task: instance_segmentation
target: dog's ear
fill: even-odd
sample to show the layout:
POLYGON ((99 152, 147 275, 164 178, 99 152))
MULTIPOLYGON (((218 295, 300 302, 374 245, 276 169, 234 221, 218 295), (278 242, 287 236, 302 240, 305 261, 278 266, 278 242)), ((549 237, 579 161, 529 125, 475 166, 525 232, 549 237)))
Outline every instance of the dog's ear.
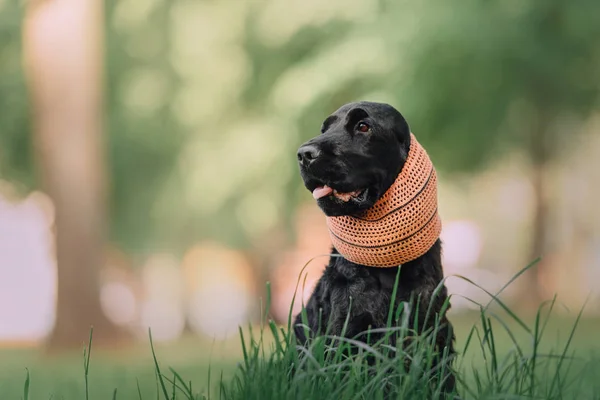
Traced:
POLYGON ((374 112, 379 120, 383 121, 385 129, 391 131, 400 143, 402 148, 408 150, 410 143, 410 128, 405 118, 396 108, 389 104, 385 103, 370 103, 374 112))
POLYGON ((400 143, 404 158, 408 157, 408 152, 410 148, 411 137, 410 132, 410 128, 408 123, 401 113, 394 108, 390 106, 393 110, 392 127, 391 127, 396 137, 400 143))

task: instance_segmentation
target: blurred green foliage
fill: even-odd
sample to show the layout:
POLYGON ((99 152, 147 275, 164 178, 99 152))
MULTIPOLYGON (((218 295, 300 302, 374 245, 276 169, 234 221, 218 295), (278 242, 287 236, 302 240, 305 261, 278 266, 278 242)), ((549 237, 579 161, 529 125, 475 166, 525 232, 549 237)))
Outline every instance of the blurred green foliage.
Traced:
MULTIPOLYGON (((175 21, 170 17, 171 1, 132 2, 106 1, 106 73, 107 85, 106 96, 109 160, 112 186, 111 191, 112 232, 114 240, 132 250, 143 250, 146 242, 150 245, 158 244, 166 236, 161 236, 169 226, 169 220, 158 220, 153 213, 157 199, 164 190, 174 173, 178 155, 184 142, 185 130, 174 116, 171 102, 180 88, 181 82, 168 57, 173 47, 170 32, 175 21)), ((175 201, 170 207, 178 208, 175 201)))
POLYGON ((533 163, 545 164, 552 160, 578 132, 578 125, 585 120, 593 109, 597 109, 600 86, 600 50, 596 44, 600 39, 600 2, 587 0, 564 1, 550 0, 524 2, 512 1, 484 1, 472 0, 463 2, 459 13, 455 5, 444 2, 437 2, 436 18, 425 18, 421 32, 436 32, 417 47, 413 74, 402 76, 397 94, 419 94, 414 102, 406 95, 404 102, 423 139, 436 154, 438 165, 454 170, 469 170, 480 167, 506 149, 524 149, 533 163))
MULTIPOLYGON (((423 2, 358 0, 351 3, 342 0, 293 2, 278 0, 239 2, 141 0, 106 1, 106 94, 113 238, 121 245, 134 252, 161 246, 180 251, 199 239, 210 237, 243 248, 280 225, 289 226, 293 209, 310 195, 303 189, 296 172, 295 150, 300 143, 317 134, 322 119, 345 102, 360 99, 391 102, 401 110, 442 171, 452 172, 474 171, 507 150, 525 148, 532 142, 532 132, 541 131, 552 158, 577 131, 577 124, 598 106, 600 59, 600 2, 591 0, 482 1, 467 0, 459 4, 433 0, 423 2)), ((27 103, 20 63, 20 23, 23 11, 16 1, 0 0, 0 176, 34 188, 27 103)))
POLYGON ((9 178, 22 187, 30 187, 33 183, 31 171, 32 163, 30 144, 28 112, 24 78, 21 66, 21 23, 23 16, 23 9, 16 0, 0 0, 0 178, 9 178))

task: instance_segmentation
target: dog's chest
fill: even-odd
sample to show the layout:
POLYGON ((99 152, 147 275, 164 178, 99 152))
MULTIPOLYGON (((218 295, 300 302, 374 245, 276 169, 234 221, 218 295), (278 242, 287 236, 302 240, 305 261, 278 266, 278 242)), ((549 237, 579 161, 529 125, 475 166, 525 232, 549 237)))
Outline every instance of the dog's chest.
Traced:
POLYGON ((388 313, 395 275, 392 271, 376 270, 351 263, 339 257, 336 263, 327 267, 322 278, 323 290, 321 302, 330 310, 331 315, 334 320, 345 320, 349 313, 351 318, 361 315, 368 315, 372 325, 385 324, 385 320, 388 313))

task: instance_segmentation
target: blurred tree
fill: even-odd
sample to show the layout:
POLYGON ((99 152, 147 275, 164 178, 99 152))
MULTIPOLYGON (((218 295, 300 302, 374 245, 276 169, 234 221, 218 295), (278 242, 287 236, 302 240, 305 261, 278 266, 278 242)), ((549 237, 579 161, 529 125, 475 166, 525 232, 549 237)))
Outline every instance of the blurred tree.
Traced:
MULTIPOLYGON (((600 2, 592 0, 539 0, 527 2, 470 0, 457 5, 441 1, 429 2, 431 12, 420 13, 417 34, 420 40, 410 50, 408 72, 395 77, 394 89, 409 119, 442 167, 449 171, 475 171, 507 149, 524 150, 531 163, 531 178, 535 199, 530 260, 544 255, 548 248, 550 206, 548 199, 549 166, 568 150, 579 130, 578 124, 597 109, 600 90, 600 22, 600 2)), ((525 284, 522 299, 531 300, 535 305, 540 299, 539 278, 544 268, 543 261, 526 275, 530 281, 525 284)), ((398 23, 397 16, 404 11, 396 8, 389 18, 388 24, 398 23)), ((390 40, 401 40, 391 35, 390 40)))
POLYGON ((30 93, 36 161, 43 188, 53 200, 55 208, 56 248, 58 273, 57 319, 48 343, 49 348, 79 347, 89 335, 90 325, 95 327, 94 343, 101 344, 113 343, 126 337, 125 333, 111 323, 103 313, 100 304, 100 270, 104 263, 104 251, 106 227, 106 178, 103 135, 102 88, 102 2, 98 0, 77 1, 31 2, 27 5, 25 22, 23 27, 24 63, 30 93))
MULTIPOLYGON (((112 189, 110 195, 110 217, 112 222, 110 238, 127 251, 138 254, 145 254, 160 249, 182 251, 188 244, 190 218, 177 218, 187 212, 181 197, 182 189, 177 167, 182 146, 189 141, 191 128, 181 124, 176 117, 177 109, 176 97, 181 85, 173 60, 174 44, 173 26, 178 23, 172 11, 176 3, 167 0, 139 1, 106 0, 105 4, 107 124, 109 139, 108 155, 112 189), (157 211, 161 206, 169 210, 161 214, 157 211)), ((199 38, 188 38, 196 43, 199 38)))
MULTIPOLYGON (((316 132, 323 116, 338 104, 364 92, 372 78, 381 68, 370 64, 351 48, 355 38, 348 35, 355 27, 351 24, 372 8, 370 1, 358 2, 349 8, 344 2, 295 4, 295 12, 284 12, 277 1, 246 3, 233 9, 229 3, 148 1, 106 1, 106 76, 109 185, 110 238, 128 251, 142 254, 162 248, 181 252, 202 238, 213 238, 237 247, 250 247, 265 235, 271 234, 274 222, 287 219, 300 200, 294 153, 298 144, 316 132), (306 88, 314 92, 304 102, 304 97, 296 98, 297 86, 302 84, 301 74, 308 74, 306 88), (334 60, 344 56, 345 71, 337 74, 334 60)), ((36 186, 30 163, 27 109, 21 81, 19 65, 9 63, 11 76, 2 74, 2 102, 12 98, 11 107, 0 109, 0 120, 16 122, 12 126, 2 123, 0 155, 1 176, 29 187, 36 186)), ((2 45, 11 61, 19 56, 18 23, 19 7, 12 3, 2 45)))
POLYGON ((21 183, 21 188, 31 186, 33 181, 29 166, 31 161, 28 118, 24 79, 21 66, 21 37, 20 32, 23 10, 17 1, 2 1, 0 5, 0 178, 9 179, 15 183, 21 183))
MULTIPOLYGON (((321 0, 241 2, 233 6, 228 2, 108 0, 106 13, 108 170, 111 175, 109 201, 112 239, 131 253, 147 253, 161 247, 182 252, 198 240, 210 237, 240 248, 264 244, 266 250, 280 248, 281 237, 264 240, 289 222, 298 202, 311 199, 298 178, 294 153, 298 144, 316 134, 323 118, 342 103, 363 98, 393 102, 406 116, 436 160, 439 168, 448 171, 477 171, 504 150, 527 148, 535 173, 537 209, 532 255, 543 253, 547 208, 543 195, 545 172, 577 128, 561 128, 568 117, 585 118, 594 105, 598 89, 597 1, 579 0, 567 4, 554 0, 528 2, 467 0, 458 5, 438 0, 419 2, 321 0)), ((26 109, 19 68, 18 5, 5 1, 0 16, 0 95, 0 174, 31 185, 26 109)))
MULTIPOLYGON (((110 238, 129 251, 141 253, 158 246, 168 247, 186 235, 185 229, 155 229, 161 225, 172 227, 168 222, 154 216, 157 200, 171 182, 182 142, 182 128, 173 115, 172 100, 178 87, 177 77, 169 58, 171 35, 170 2, 158 0, 148 6, 134 2, 120 2, 110 0, 105 2, 106 10, 104 22, 106 65, 106 130, 109 136, 107 152, 110 190, 108 194, 109 216, 113 222, 110 227, 110 238), (142 20, 137 19, 133 16, 139 13, 142 8, 142 20), (175 238, 170 241, 164 238, 175 238)), ((33 167, 34 159, 27 100, 21 61, 21 30, 24 8, 18 1, 0 1, 0 179, 6 179, 24 192, 39 186, 33 167)), ((181 191, 180 186, 175 186, 175 191, 181 191)))
MULTIPOLYGON (((305 190, 300 191, 295 150, 301 142, 316 134, 323 118, 343 101, 364 93, 368 82, 375 83, 373 76, 381 72, 380 64, 372 64, 353 48, 358 29, 353 23, 373 7, 371 1, 361 1, 349 6, 344 1, 297 3, 281 8, 283 3, 274 1, 244 3, 234 10, 224 4, 182 2, 173 8, 172 15, 179 20, 173 35, 179 39, 173 49, 172 60, 183 82, 176 97, 178 119, 185 121, 193 133, 183 151, 178 168, 183 188, 165 195, 179 195, 178 201, 186 208, 162 210, 159 215, 169 215, 167 224, 180 226, 176 230, 188 233, 181 243, 209 236, 237 247, 260 248, 260 259, 292 239, 292 230, 287 230, 288 236, 276 234, 291 226, 291 218, 300 200, 311 198, 305 190), (202 48, 194 45, 194 37, 205 37, 202 48), (342 63, 345 68, 337 70, 342 63)), ((374 54, 379 55, 383 50, 379 48, 374 54)), ((163 204, 173 204, 172 199, 163 204)))

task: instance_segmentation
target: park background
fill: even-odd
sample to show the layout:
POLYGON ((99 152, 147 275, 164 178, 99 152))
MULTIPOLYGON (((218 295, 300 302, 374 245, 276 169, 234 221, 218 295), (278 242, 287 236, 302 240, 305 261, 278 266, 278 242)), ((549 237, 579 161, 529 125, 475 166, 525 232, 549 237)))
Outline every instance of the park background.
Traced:
MULTIPOLYGON (((203 379, 210 359, 230 372, 239 358, 238 327, 258 321, 270 281, 272 318, 285 325, 300 271, 311 258, 330 252, 325 220, 298 176, 295 153, 301 143, 319 133, 321 120, 344 103, 360 99, 388 102, 401 111, 435 163, 440 175, 439 199, 443 228, 445 274, 464 275, 493 293, 538 256, 543 259, 503 292, 503 299, 525 316, 532 315, 540 303, 557 295, 557 331, 587 302, 580 343, 584 350, 600 349, 591 339, 600 316, 600 210, 595 199, 600 193, 600 3, 590 0, 477 1, 295 0, 224 1, 208 0, 0 0, 0 393, 19 393, 26 366, 38 378, 37 393, 66 393, 79 387, 80 363, 70 361, 87 340, 91 323, 107 385, 95 387, 100 392, 121 385, 132 389, 133 376, 114 373, 118 368, 152 378, 147 349, 149 327, 166 360, 203 379), (57 354, 66 364, 49 372, 57 354)), ((487 294, 463 280, 451 277, 447 280, 456 321, 466 321, 475 306, 463 297, 486 303, 487 294)), ((327 260, 323 256, 308 264, 306 285, 298 291, 306 298, 327 260)))

